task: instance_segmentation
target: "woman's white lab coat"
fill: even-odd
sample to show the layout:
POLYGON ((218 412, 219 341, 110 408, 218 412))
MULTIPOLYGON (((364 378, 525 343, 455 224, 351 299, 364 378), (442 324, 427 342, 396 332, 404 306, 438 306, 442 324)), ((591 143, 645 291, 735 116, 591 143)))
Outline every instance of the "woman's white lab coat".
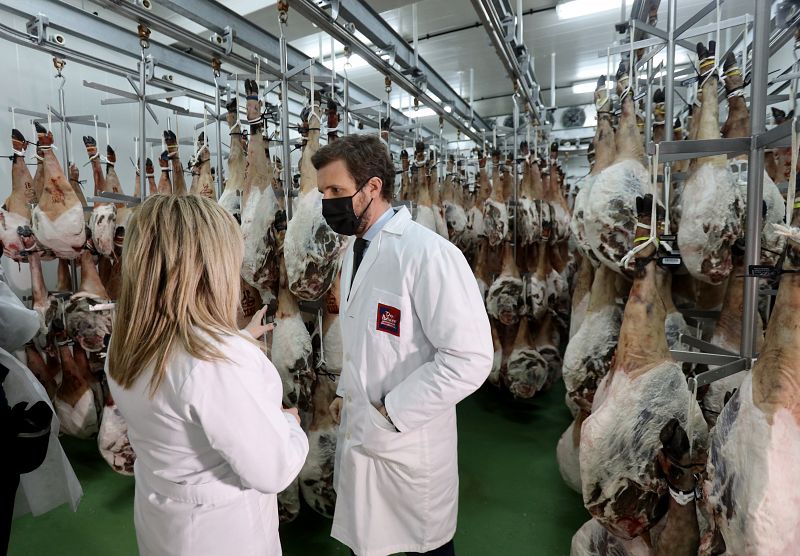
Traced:
POLYGON ((489 322, 474 276, 460 251, 438 235, 412 221, 408 210, 400 209, 369 246, 350 290, 353 251, 350 246, 343 262, 340 317, 345 358, 338 394, 344 398, 335 471, 337 498, 332 535, 362 556, 382 556, 398 552, 426 552, 451 541, 456 529, 458 490, 456 404, 474 391, 487 379, 494 355, 489 322), (374 407, 384 404, 399 433, 374 407))
POLYGON ((207 362, 198 360, 178 349, 171 357, 164 380, 152 400, 147 393, 150 370, 145 371, 130 390, 124 390, 109 376, 110 390, 128 426, 130 440, 137 455, 134 471, 136 482, 134 511, 138 546, 142 556, 199 555, 280 555, 281 551, 278 533, 277 494, 286 488, 299 473, 308 452, 308 440, 294 417, 281 411, 282 383, 277 371, 257 346, 241 337, 231 335, 220 348, 230 361, 207 362))

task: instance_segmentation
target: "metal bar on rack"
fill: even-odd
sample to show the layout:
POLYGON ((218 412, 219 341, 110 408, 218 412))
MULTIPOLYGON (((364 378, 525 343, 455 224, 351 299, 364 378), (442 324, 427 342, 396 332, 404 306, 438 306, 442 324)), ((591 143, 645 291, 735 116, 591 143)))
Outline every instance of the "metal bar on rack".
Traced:
POLYGON ((517 98, 517 93, 512 94, 513 108, 513 130, 514 134, 513 145, 513 176, 514 182, 513 193, 514 203, 513 214, 514 218, 513 233, 513 248, 515 260, 517 255, 518 235, 518 181, 518 134, 519 104, 517 98))
MULTIPOLYGON (((647 81, 646 85, 645 102, 645 144, 649 144, 652 139, 652 131, 653 119, 652 115, 653 107, 652 78, 651 76, 647 81)), ((652 59, 647 61, 647 74, 649 78, 653 72, 653 64, 652 59)))
MULTIPOLYGON (((148 41, 140 40, 141 52, 138 93, 140 97, 139 116, 139 138, 146 138, 146 112, 149 108, 146 96, 146 88, 148 59, 146 52, 148 45, 148 41)), ((143 140, 139 140, 139 181, 141 202, 144 202, 147 193, 146 160, 146 142, 143 140)), ((155 116, 150 109, 151 115, 155 116)))
MULTIPOLYGON (((602 57, 604 58, 609 54, 629 53, 632 47, 636 50, 655 46, 664 45, 665 41, 657 37, 636 41, 631 45, 630 43, 613 46, 607 49, 598 50, 598 57, 602 57)), ((639 25, 637 21, 637 30, 639 25)))
POLYGON ((697 364, 722 365, 743 359, 738 355, 726 355, 711 353, 696 352, 679 350, 670 350, 670 355, 675 361, 682 362, 688 362, 697 364))
POLYGON ((223 167, 222 144, 222 134, 221 121, 222 117, 221 108, 221 92, 218 80, 218 71, 215 71, 214 81, 215 85, 215 106, 216 114, 214 115, 217 138, 217 170, 216 174, 217 182, 217 199, 219 199, 223 191, 223 167))
POLYGON ((722 355, 738 356, 738 354, 720 347, 711 343, 692 336, 681 333, 679 335, 678 342, 686 345, 690 347, 699 349, 707 353, 722 355))
POLYGON ((286 29, 286 23, 283 18, 279 15, 280 36, 279 40, 280 54, 281 88, 281 139, 283 154, 283 184, 285 199, 285 203, 287 214, 287 220, 292 219, 292 206, 290 195, 293 186, 291 176, 291 155, 289 137, 288 89, 289 81, 287 77, 288 69, 288 47, 285 35, 286 29))
MULTIPOLYGON (((756 0, 755 9, 752 67, 750 124, 751 132, 754 136, 764 134, 766 129, 766 104, 769 54, 771 1, 767 0, 756 0)), ((745 265, 757 265, 760 259, 762 216, 762 193, 764 169, 763 147, 759 147, 756 141, 752 141, 748 170, 745 260, 745 265)), ((755 351, 755 322, 758 317, 758 283, 756 277, 744 275, 744 290, 741 344, 741 356, 748 359, 753 359, 755 351)))
POLYGON ((748 368, 748 359, 741 358, 720 366, 716 368, 699 374, 694 377, 698 387, 701 387, 745 370, 748 368))
MULTIPOLYGON (((679 38, 689 38, 707 34, 709 33, 716 32, 717 28, 724 29, 735 27, 745 24, 745 15, 739 16, 727 19, 721 20, 719 26, 714 22, 695 28, 688 30, 682 34, 679 38)), ((748 16, 748 21, 753 19, 748 16)))
MULTIPOLYGON (((673 140, 673 135, 675 92, 675 29, 677 22, 676 16, 677 4, 677 0, 668 0, 667 37, 666 67, 665 106, 665 133, 664 137, 669 141, 673 140)), ((665 157, 664 140, 659 146, 659 160, 664 162, 664 167, 665 175, 669 174, 668 167, 671 171, 671 162, 668 157, 665 157)), ((668 206, 668 198, 670 191, 671 184, 665 183, 663 188, 665 204, 668 206)), ((648 142, 648 146, 652 143, 648 142)))
POLYGON ((347 64, 345 64, 344 73, 343 103, 344 107, 344 123, 343 134, 346 136, 350 134, 350 112, 349 79, 347 69, 347 64))
MULTIPOLYGON (((52 115, 52 119, 54 119, 61 123, 65 123, 69 121, 62 116, 63 112, 49 105, 47 107, 48 112, 52 115)), ((67 129, 71 134, 71 127, 67 123, 67 129)), ((63 92, 60 88, 59 95, 60 97, 63 92)), ((62 103, 61 98, 59 98, 59 105, 63 104, 62 103)))
POLYGON ((756 148, 772 147, 776 143, 782 139, 789 138, 791 134, 792 125, 794 121, 793 119, 785 121, 781 124, 762 134, 755 136, 755 144, 756 148))
MULTIPOLYGON (((676 38, 680 37, 705 17, 716 9, 717 5, 717 0, 712 0, 703 7, 679 27, 678 27, 673 36, 676 38)), ((719 0, 720 6, 725 0, 719 0)))
MULTIPOLYGON (((726 138, 702 140, 664 141, 659 144, 659 160, 665 162, 712 156, 723 154, 738 154, 750 151, 751 137, 742 138, 726 138)), ((647 154, 655 154, 655 145, 650 143, 647 149, 647 154)))

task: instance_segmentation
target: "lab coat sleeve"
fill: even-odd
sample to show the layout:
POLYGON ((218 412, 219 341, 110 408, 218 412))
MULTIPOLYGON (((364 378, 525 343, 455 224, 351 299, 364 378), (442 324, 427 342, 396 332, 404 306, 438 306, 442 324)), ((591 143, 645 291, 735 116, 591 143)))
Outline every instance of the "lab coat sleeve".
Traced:
POLYGON ((180 394, 192 418, 204 431, 211 446, 221 454, 240 478, 244 486, 269 494, 276 494, 284 490, 299 474, 309 450, 308 439, 294 417, 282 411, 282 385, 278 372, 260 351, 255 348, 237 346, 225 351, 232 361, 202 362, 192 372, 181 389, 180 394))
POLYGON ((493 345, 488 317, 474 277, 462 254, 453 246, 446 244, 423 261, 411 287, 412 303, 426 337, 436 349, 434 360, 423 364, 389 392, 384 401, 386 409, 396 428, 403 433, 424 425, 455 405, 480 387, 490 373, 493 359, 493 345))

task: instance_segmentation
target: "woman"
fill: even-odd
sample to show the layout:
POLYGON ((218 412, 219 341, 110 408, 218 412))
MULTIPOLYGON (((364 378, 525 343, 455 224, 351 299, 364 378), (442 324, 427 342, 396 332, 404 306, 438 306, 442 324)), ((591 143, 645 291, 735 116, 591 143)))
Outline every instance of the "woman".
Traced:
POLYGON ((309 450, 296 410, 281 410, 282 386, 280 377, 253 339, 270 329, 259 325, 265 310, 261 309, 245 333, 236 329, 243 241, 235 220, 216 203, 198 196, 155 196, 145 201, 133 214, 126 230, 122 261, 123 275, 106 369, 112 394, 128 425, 130 439, 136 453, 135 526, 141 555, 279 555, 277 495, 297 477, 309 450))

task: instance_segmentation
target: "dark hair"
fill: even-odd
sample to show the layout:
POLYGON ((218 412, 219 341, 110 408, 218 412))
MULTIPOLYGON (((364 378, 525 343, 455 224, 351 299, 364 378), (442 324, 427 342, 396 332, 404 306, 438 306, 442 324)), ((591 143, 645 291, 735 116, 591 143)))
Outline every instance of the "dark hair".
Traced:
POLYGON ((340 160, 344 161, 348 171, 356 183, 357 187, 362 187, 371 177, 379 177, 382 181, 382 197, 388 201, 392 201, 394 189, 395 169, 386 145, 376 135, 348 135, 329 143, 317 151, 312 157, 311 162, 317 170, 333 162, 340 160))

